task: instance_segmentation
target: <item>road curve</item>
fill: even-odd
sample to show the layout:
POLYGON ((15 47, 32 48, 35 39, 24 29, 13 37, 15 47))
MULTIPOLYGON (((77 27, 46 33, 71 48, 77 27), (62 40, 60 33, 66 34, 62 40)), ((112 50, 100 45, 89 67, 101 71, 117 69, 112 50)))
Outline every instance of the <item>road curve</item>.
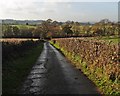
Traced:
POLYGON ((44 48, 41 54, 36 63, 33 67, 29 75, 24 83, 23 87, 20 93, 21 94, 97 94, 97 96, 99 95, 99 93, 95 85, 80 71, 75 68, 74 67, 73 65, 69 63, 61 53, 55 49, 52 45, 47 42, 45 43, 44 44, 44 48))

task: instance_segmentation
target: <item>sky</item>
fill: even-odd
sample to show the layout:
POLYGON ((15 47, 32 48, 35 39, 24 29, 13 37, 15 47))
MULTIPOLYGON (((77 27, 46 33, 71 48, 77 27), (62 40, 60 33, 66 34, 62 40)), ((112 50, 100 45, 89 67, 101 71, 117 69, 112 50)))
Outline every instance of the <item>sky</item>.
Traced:
POLYGON ((99 21, 102 19, 108 19, 112 21, 118 21, 118 1, 120 0, 1 0, 0 3, 0 19, 8 19, 25 20, 46 20, 50 18, 53 20, 62 21, 66 21, 70 20, 71 21, 88 22, 94 22, 99 21))

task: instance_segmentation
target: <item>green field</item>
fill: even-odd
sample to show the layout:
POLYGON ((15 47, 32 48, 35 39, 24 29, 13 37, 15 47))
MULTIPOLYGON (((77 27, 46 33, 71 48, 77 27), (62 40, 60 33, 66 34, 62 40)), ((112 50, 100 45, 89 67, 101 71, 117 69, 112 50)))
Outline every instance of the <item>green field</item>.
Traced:
POLYGON ((89 39, 92 40, 98 40, 105 41, 107 44, 111 42, 111 44, 118 44, 120 42, 120 38, 117 36, 113 36, 109 37, 107 36, 104 36, 100 37, 87 37, 84 39, 89 40, 89 39))
POLYGON ((11 26, 15 26, 19 28, 20 29, 29 28, 27 29, 32 28, 36 28, 36 26, 30 25, 13 25, 11 26))
POLYGON ((104 37, 100 39, 107 41, 105 42, 109 42, 112 41, 112 43, 117 44, 119 43, 120 39, 119 37, 104 37))

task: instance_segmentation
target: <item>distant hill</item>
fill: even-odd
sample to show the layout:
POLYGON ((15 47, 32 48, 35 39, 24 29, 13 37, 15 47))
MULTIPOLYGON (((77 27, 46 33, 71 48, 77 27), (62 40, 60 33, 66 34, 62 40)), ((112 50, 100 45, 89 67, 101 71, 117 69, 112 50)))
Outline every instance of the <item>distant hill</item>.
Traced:
POLYGON ((26 24, 27 23, 31 25, 40 24, 44 21, 42 20, 17 20, 9 19, 6 19, 2 20, 2 23, 5 24, 26 24))
MULTIPOLYGON (((40 24, 45 20, 21 20, 7 19, 2 19, 4 20, 0 19, 0 25, 2 20, 2 24, 9 24, 16 25, 23 24, 27 24, 28 23, 30 25, 36 25, 40 24)), ((96 23, 94 22, 78 22, 79 24, 84 25, 92 25, 96 23)), ((65 22, 56 22, 60 25, 67 23, 65 22)))

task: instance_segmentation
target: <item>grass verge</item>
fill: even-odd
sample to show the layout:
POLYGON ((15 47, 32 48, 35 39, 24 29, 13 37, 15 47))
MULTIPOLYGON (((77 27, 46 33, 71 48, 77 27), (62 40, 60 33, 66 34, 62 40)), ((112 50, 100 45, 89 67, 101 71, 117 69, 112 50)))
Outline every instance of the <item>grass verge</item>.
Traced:
POLYGON ((24 56, 18 58, 14 60, 7 62, 7 64, 4 64, 3 67, 4 68, 2 76, 2 85, 3 83, 2 89, 2 93, 5 94, 17 94, 19 91, 24 81, 28 75, 33 65, 33 63, 34 65, 43 48, 43 43, 39 43, 41 44, 39 45, 38 46, 31 49, 32 50, 26 50, 28 51, 24 52, 24 56))

